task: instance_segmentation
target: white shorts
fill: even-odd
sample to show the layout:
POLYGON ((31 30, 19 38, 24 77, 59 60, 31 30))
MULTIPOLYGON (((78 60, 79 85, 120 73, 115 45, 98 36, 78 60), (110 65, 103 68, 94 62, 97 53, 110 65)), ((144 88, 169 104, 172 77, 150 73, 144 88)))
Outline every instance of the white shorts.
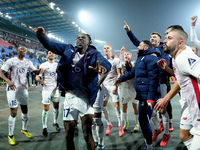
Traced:
POLYGON ((191 143, 190 150, 200 150, 200 143, 199 145, 200 137, 200 130, 198 130, 193 127, 190 131, 190 132, 193 136, 193 139, 191 143))
POLYGON ((107 100, 112 100, 112 102, 119 102, 118 92, 117 94, 113 94, 112 92, 115 86, 105 86, 107 87, 103 86, 104 94, 104 101, 107 100))
POLYGON ((52 91, 44 91, 43 89, 42 94, 42 103, 45 104, 50 104, 50 101, 55 102, 59 102, 59 91, 60 90, 56 89, 52 91))
POLYGON ((81 117, 82 117, 88 114, 94 114, 94 110, 93 109, 90 105, 89 102, 89 98, 87 97, 78 97, 78 96, 68 92, 65 95, 64 107, 63 114, 63 119, 64 121, 68 121, 77 120, 79 115, 81 117))
POLYGON ((193 127, 192 122, 192 120, 191 115, 190 115, 188 106, 186 106, 182 108, 182 112, 180 122, 180 128, 185 130, 189 130, 193 127))
POLYGON ((104 94, 103 89, 102 89, 98 91, 97 96, 97 97, 94 104, 93 105, 94 113, 98 113, 102 112, 103 106, 103 98, 104 94))
POLYGON ((28 101, 28 90, 26 89, 18 89, 14 90, 8 90, 7 93, 7 98, 8 104, 10 108, 14 108, 18 107, 18 104, 23 105, 27 105, 28 101))
POLYGON ((118 88, 119 97, 120 101, 121 99, 122 104, 125 104, 129 102, 130 101, 133 103, 137 104, 140 102, 137 100, 135 100, 136 94, 135 89, 125 89, 123 85, 122 85, 118 87, 119 89, 118 88))

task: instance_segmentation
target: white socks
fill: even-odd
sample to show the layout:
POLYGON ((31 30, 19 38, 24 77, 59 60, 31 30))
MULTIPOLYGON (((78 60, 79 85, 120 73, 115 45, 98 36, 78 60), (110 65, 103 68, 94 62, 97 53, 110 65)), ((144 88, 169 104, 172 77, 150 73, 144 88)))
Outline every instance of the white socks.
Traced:
POLYGON ((123 111, 122 116, 124 120, 126 124, 127 121, 128 123, 128 117, 127 113, 124 113, 123 111))
POLYGON ((109 117, 109 113, 107 109, 107 107, 103 107, 103 113, 105 117, 107 124, 107 125, 111 125, 111 122, 109 117))
POLYGON ((58 109, 53 108, 54 121, 53 122, 54 124, 57 123, 57 120, 59 112, 58 109))
POLYGON ((8 121, 8 127, 9 133, 8 134, 9 136, 13 136, 14 132, 13 134, 14 130, 16 117, 9 116, 8 121))
POLYGON ((135 113, 135 124, 139 124, 139 120, 138 119, 139 115, 136 115, 135 113))
MULTIPOLYGON (((183 142, 185 146, 186 146, 188 150, 190 150, 190 147, 193 140, 193 138, 190 139, 190 140, 183 142)), ((199 143, 199 141, 196 142, 199 143)))
MULTIPOLYGON (((94 141, 94 142, 98 142, 98 138, 96 129, 96 125, 94 121, 93 121, 92 128, 92 133, 94 141)), ((94 120, 94 118, 92 119, 94 120)))
POLYGON ((163 125, 164 129, 164 134, 169 135, 169 117, 167 112, 164 114, 162 114, 163 125))
POLYGON ((160 128, 160 126, 157 113, 153 110, 151 120, 152 118, 152 122, 154 126, 155 130, 159 130, 160 128))
POLYGON ((22 120, 22 130, 27 130, 28 118, 28 114, 22 114, 24 113, 21 114, 22 120))
POLYGON ((121 114, 120 107, 116 108, 115 106, 116 114, 116 115, 118 119, 118 126, 122 126, 121 114))
POLYGON ((101 118, 93 118, 94 122, 94 123, 96 126, 96 130, 98 138, 99 138, 98 143, 98 144, 103 145, 104 145, 104 137, 103 139, 104 135, 104 126, 101 118))
POLYGON ((46 128, 47 128, 47 124, 48 112, 50 111, 47 111, 43 110, 42 115, 42 119, 43 129, 46 128))

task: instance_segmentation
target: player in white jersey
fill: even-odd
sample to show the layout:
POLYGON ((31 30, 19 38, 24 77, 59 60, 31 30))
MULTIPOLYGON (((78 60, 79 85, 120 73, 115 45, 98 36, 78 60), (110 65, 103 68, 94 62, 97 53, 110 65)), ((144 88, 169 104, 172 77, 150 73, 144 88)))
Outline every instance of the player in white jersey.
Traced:
POLYGON ((102 113, 101 115, 103 108, 103 98, 104 94, 102 86, 101 87, 98 92, 97 95, 97 97, 94 104, 93 103, 93 108, 94 112, 93 119, 92 131, 95 144, 96 150, 103 150, 104 148, 104 125, 102 119, 102 113))
POLYGON ((9 144, 14 145, 15 145, 14 133, 14 129, 16 117, 17 116, 18 104, 20 104, 22 113, 22 128, 21 133, 25 134, 27 138, 31 138, 33 136, 27 131, 28 113, 28 109, 27 105, 28 101, 28 86, 26 77, 27 71, 33 72, 37 74, 39 74, 40 70, 36 70, 36 68, 35 68, 30 60, 24 58, 27 52, 27 51, 26 47, 22 46, 21 46, 17 48, 17 57, 13 58, 10 59, 6 61, 1 68, 0 73, 0 77, 6 81, 7 83, 7 98, 8 104, 10 108, 11 114, 9 117, 8 122, 8 130, 9 128, 8 138, 9 144), (10 71, 10 74, 9 79, 5 77, 4 73, 10 71))
MULTIPOLYGON (((129 125, 127 111, 128 106, 128 102, 131 101, 134 110, 135 118, 135 123, 134 132, 138 132, 139 130, 138 112, 138 103, 139 101, 134 99, 136 96, 135 88, 134 83, 134 78, 130 80, 128 80, 120 84, 118 88, 119 97, 122 102, 123 106, 123 113, 122 115, 125 122, 124 125, 123 129, 126 130, 127 130, 129 125)), ((132 62, 131 61, 132 55, 129 51, 125 51, 125 47, 123 46, 121 49, 120 55, 119 57, 122 63, 122 75, 126 74, 128 72, 134 67, 134 63, 132 62), (122 61, 122 55, 124 55, 124 60, 125 62, 122 61)))
POLYGON ((192 16, 190 20, 191 22, 191 26, 190 33, 191 43, 192 41, 194 45, 199 49, 200 49, 200 42, 197 37, 196 31, 196 27, 194 26, 196 26, 196 22, 198 18, 196 15, 194 16, 192 16))
POLYGON ((112 56, 112 47, 108 44, 107 43, 104 47, 104 51, 105 57, 111 64, 112 66, 111 70, 108 74, 106 78, 103 83, 104 92, 105 98, 104 96, 103 113, 104 113, 107 124, 107 129, 105 133, 106 135, 110 134, 110 131, 113 126, 111 123, 109 116, 108 109, 107 111, 107 106, 108 100, 112 100, 114 107, 116 111, 116 113, 118 120, 119 132, 119 136, 123 136, 124 132, 123 130, 121 116, 119 100, 118 96, 117 87, 115 84, 116 80, 121 76, 121 62, 119 58, 116 58, 116 56, 112 56))
MULTIPOLYGON (((172 90, 169 92, 171 93, 175 91, 175 89, 180 89, 180 93, 181 99, 179 101, 182 110, 181 111, 180 123, 179 132, 179 137, 184 144, 187 148, 188 149, 189 149, 192 141, 193 135, 189 134, 191 133, 189 132, 192 127, 192 119, 190 114, 189 111, 188 105, 186 99, 182 96, 182 92, 177 82, 178 81, 176 81, 173 86, 172 90)), ((166 60, 162 59, 158 61, 158 65, 163 69, 167 71, 167 72, 173 76, 175 76, 174 71, 172 69, 168 67, 166 60)), ((160 103, 160 100, 156 101, 159 103, 160 103)), ((166 104, 163 105, 167 105, 168 101, 166 104)), ((172 98, 167 99, 169 100, 172 98)), ((165 100, 165 97, 164 98, 165 100)))
MULTIPOLYGON (((189 150, 193 150, 200 149, 199 140, 200 142, 200 92, 199 87, 200 71, 199 73, 200 65, 200 58, 194 54, 191 50, 187 50, 186 48, 187 40, 188 42, 188 37, 187 33, 181 30, 171 30, 166 36, 166 38, 164 42, 164 48, 165 52, 170 54, 174 59, 174 64, 173 68, 177 79, 178 85, 180 86, 182 93, 181 91, 182 96, 186 99, 191 117, 192 118, 193 126, 190 132, 193 136, 192 142, 189 150)), ((155 109, 162 109, 164 106, 166 101, 167 101, 175 95, 179 90, 179 88, 177 88, 171 93, 169 92, 162 100, 163 102, 156 104, 155 109)))
POLYGON ((57 129, 55 130, 60 131, 60 128, 57 122, 58 115, 59 111, 59 91, 57 87, 57 75, 56 71, 58 63, 54 62, 55 55, 53 52, 49 51, 48 51, 46 56, 48 60, 48 61, 40 65, 40 67, 39 67, 41 70, 40 74, 43 74, 43 82, 37 74, 36 78, 36 82, 37 81, 41 84, 43 84, 42 97, 42 102, 44 105, 43 111, 42 114, 42 118, 43 130, 42 134, 45 136, 49 135, 48 134, 47 129, 47 121, 50 104, 50 101, 54 102, 53 103, 53 111, 54 117, 53 126, 57 129))

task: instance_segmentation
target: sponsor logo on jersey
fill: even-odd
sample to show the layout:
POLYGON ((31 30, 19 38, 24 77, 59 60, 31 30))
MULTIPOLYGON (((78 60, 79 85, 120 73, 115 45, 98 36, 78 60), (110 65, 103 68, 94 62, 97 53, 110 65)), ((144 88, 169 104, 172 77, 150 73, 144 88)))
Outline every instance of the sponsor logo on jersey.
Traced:
POLYGON ((80 73, 82 71, 80 67, 76 66, 75 65, 74 70, 75 72, 80 73))
POLYGON ((19 71, 19 73, 23 74, 25 71, 25 69, 24 68, 20 68, 19 71))
POLYGON ((57 74, 55 72, 51 72, 50 75, 51 76, 55 76, 57 74))
POLYGON ((183 120, 187 120, 187 117, 183 117, 183 120))
POLYGON ((195 61, 196 63, 196 59, 190 58, 188 58, 188 63, 189 61, 190 67, 195 61))

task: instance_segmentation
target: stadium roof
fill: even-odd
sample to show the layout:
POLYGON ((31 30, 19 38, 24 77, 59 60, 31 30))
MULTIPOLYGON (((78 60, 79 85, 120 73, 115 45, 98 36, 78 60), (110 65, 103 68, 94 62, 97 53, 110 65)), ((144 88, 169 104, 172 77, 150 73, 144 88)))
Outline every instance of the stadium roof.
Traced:
POLYGON ((17 25, 18 27, 20 26, 24 29, 31 31, 33 27, 34 28, 40 26, 44 27, 47 33, 52 33, 50 34, 60 39, 62 39, 66 42, 70 42, 75 41, 75 39, 76 35, 83 31, 74 24, 70 20, 63 17, 62 11, 59 10, 59 8, 54 8, 53 4, 48 2, 47 0, 1 0, 0 3, 0 17, 6 19, 10 21, 12 25, 17 25))

